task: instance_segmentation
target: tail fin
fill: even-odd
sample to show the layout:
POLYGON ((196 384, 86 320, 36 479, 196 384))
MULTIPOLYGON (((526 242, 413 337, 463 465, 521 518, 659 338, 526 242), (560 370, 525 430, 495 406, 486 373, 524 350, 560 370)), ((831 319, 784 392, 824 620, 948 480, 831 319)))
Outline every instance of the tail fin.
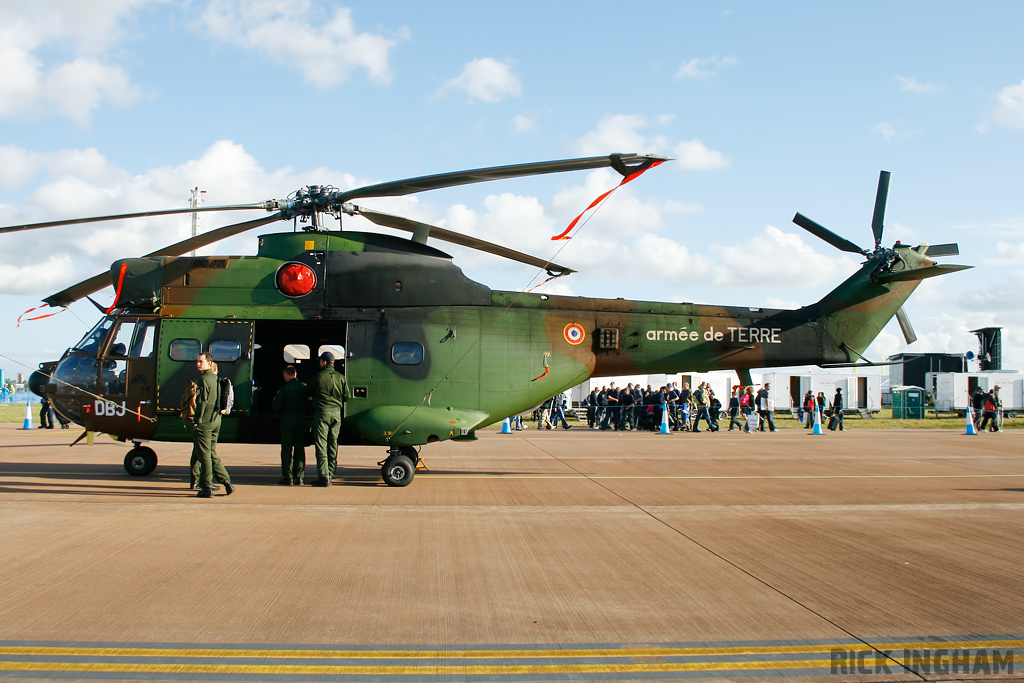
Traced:
POLYGON ((914 248, 898 245, 893 249, 899 259, 890 266, 881 266, 877 260, 869 259, 858 271, 818 302, 816 317, 821 321, 826 332, 835 344, 846 356, 848 362, 856 362, 914 291, 923 279, 966 269, 972 266, 939 265, 926 256, 927 244, 914 248))

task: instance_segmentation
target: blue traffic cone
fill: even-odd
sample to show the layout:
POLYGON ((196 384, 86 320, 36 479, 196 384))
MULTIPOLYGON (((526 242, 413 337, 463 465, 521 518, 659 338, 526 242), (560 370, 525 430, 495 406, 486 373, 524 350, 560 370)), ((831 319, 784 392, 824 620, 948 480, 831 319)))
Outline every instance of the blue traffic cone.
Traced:
POLYGON ((26 401, 26 408, 24 421, 22 429, 25 430, 33 430, 34 428, 32 416, 31 405, 30 401, 26 401))
POLYGON ((502 421, 501 434, 511 434, 512 432, 510 425, 510 421, 508 417, 507 417, 502 421))
POLYGON ((820 410, 814 409, 814 422, 813 427, 812 434, 818 435, 822 435, 823 433, 821 421, 821 414, 820 410))
POLYGON ((671 434, 669 427, 668 409, 667 405, 662 408, 662 417, 660 429, 658 433, 661 434, 671 434))
POLYGON ((965 435, 977 435, 978 433, 974 425, 973 412, 970 404, 967 409, 966 416, 966 430, 965 435))

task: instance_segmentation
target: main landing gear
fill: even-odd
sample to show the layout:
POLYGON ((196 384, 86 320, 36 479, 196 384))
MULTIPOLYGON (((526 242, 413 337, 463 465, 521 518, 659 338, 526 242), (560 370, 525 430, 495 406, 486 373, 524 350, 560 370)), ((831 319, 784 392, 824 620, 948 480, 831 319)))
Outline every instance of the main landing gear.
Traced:
POLYGON ((124 467, 128 474, 134 476, 146 476, 152 473, 156 468, 158 461, 156 453, 150 448, 136 443, 133 449, 126 454, 124 461, 124 467))
POLYGON ((388 457, 378 464, 382 466, 382 479, 388 486, 397 487, 405 487, 411 483, 415 475, 416 465, 419 461, 418 451, 411 446, 390 448, 388 457))

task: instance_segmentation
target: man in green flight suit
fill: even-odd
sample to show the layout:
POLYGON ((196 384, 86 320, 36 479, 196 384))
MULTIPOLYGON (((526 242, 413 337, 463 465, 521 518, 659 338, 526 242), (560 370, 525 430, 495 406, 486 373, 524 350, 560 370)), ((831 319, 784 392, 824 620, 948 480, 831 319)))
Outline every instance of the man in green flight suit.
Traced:
POLYGON ((272 407, 275 412, 280 412, 282 477, 279 481, 278 485, 302 485, 305 466, 305 457, 304 444, 306 433, 306 408, 309 402, 306 385, 297 379, 295 366, 289 365, 283 369, 284 384, 274 397, 272 407))
POLYGON ((201 353, 196 361, 197 369, 202 373, 197 389, 195 411, 193 421, 193 456, 200 461, 200 473, 198 498, 211 498, 214 476, 224 485, 226 495, 231 495, 235 489, 226 470, 216 452, 216 446, 221 424, 220 389, 217 376, 213 371, 213 356, 208 353, 201 353))
POLYGON ((336 371, 333 363, 335 358, 331 352, 325 351, 319 357, 321 369, 309 386, 308 393, 313 402, 316 443, 315 448, 318 477, 313 486, 329 487, 337 467, 337 450, 344 403, 351 398, 345 377, 336 371))

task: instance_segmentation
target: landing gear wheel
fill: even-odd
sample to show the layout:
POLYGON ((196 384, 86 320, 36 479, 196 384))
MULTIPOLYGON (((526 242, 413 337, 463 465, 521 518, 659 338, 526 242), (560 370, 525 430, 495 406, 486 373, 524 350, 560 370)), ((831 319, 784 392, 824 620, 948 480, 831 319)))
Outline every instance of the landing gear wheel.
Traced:
POLYGON ((134 476, 146 476, 150 474, 155 470, 158 461, 156 453, 150 448, 143 446, 137 446, 127 453, 124 460, 124 467, 128 474, 134 476))
POLYGON ((400 454, 389 456, 384 463, 382 469, 382 477, 384 481, 388 486, 397 487, 404 487, 409 485, 413 480, 415 473, 415 466, 411 458, 405 455, 400 454))

